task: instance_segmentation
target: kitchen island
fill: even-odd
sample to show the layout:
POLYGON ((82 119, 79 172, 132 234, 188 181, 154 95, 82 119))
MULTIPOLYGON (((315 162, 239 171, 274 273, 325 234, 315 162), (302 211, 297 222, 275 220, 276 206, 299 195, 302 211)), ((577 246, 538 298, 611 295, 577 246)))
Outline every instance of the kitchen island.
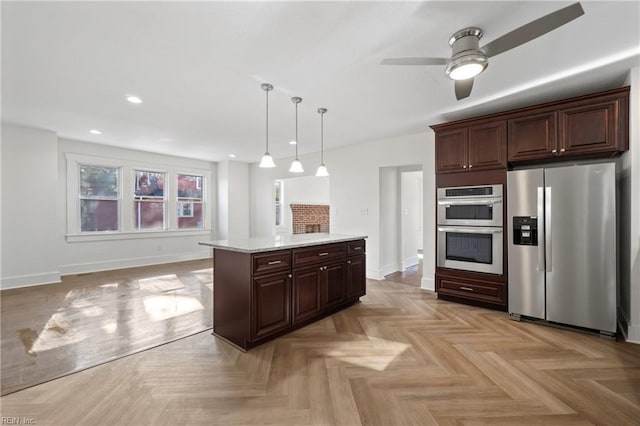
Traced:
POLYGON ((213 248, 214 297, 213 334, 244 351, 345 308, 358 301, 366 292, 366 272, 365 236, 314 233, 277 236, 269 238, 253 238, 210 241, 198 243, 213 248))

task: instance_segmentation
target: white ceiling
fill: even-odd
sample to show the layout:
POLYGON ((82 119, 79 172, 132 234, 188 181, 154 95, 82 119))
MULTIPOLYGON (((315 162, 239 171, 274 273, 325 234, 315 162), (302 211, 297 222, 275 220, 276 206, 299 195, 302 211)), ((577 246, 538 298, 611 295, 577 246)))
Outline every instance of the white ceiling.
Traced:
POLYGON ((214 161, 225 160, 232 153, 241 161, 257 162, 265 149, 265 96, 259 85, 267 81, 276 87, 270 95, 270 151, 276 158, 292 156, 294 148, 287 142, 294 137, 294 95, 304 98, 299 107, 300 153, 319 152, 320 120, 317 107, 325 107, 325 149, 425 131, 430 124, 621 86, 629 69, 640 64, 640 2, 582 2, 585 15, 542 37, 491 59, 488 69, 476 79, 471 97, 456 102, 452 82, 445 75, 443 66, 405 67, 379 65, 381 58, 411 56, 450 56, 449 36, 467 25, 484 29, 482 45, 515 28, 572 2, 128 2, 2 2, 2 121, 52 130, 67 138, 214 161), (145 103, 135 106, 125 101, 126 94, 137 94, 145 103), (102 129, 103 135, 90 135, 89 129, 102 129))

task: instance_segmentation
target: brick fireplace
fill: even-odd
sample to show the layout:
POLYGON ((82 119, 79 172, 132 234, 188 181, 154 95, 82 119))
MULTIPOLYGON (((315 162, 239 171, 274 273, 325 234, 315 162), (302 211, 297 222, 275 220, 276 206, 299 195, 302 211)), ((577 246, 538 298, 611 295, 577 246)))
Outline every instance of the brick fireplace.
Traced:
POLYGON ((329 205, 292 204, 290 205, 292 212, 292 228, 293 234, 310 233, 315 232, 326 233, 330 233, 330 212, 329 205))

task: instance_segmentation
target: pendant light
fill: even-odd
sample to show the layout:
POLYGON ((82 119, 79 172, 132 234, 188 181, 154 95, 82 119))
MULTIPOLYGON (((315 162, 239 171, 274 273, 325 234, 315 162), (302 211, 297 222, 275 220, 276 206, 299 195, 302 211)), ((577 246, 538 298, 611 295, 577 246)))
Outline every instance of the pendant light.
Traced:
POLYGON ((320 112, 321 120, 321 164, 318 168, 316 174, 316 176, 320 177, 324 177, 329 176, 328 170, 324 164, 323 157, 323 117, 327 110, 326 108, 320 108, 317 110, 319 114, 320 112))
POLYGON ((295 147, 296 145, 295 154, 295 158, 291 164, 289 172, 296 173, 300 173, 304 172, 302 165, 298 157, 298 105, 303 99, 299 97, 292 97, 291 100, 295 105, 295 147))
POLYGON ((259 167, 264 168, 271 168, 276 167, 274 162, 269 152, 268 145, 268 95, 269 91, 273 90, 273 85, 265 83, 260 86, 265 91, 266 97, 266 150, 260 162, 259 167))

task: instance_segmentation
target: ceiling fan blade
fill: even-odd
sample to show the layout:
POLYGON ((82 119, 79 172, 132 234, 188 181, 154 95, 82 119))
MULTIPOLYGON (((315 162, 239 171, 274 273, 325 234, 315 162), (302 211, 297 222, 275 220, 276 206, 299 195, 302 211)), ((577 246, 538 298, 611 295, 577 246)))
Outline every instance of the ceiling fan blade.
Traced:
POLYGON ((583 15, 584 11, 580 3, 576 3, 551 13, 522 26, 496 39, 481 48, 488 57, 495 56, 508 50, 512 49, 541 36, 583 15))
POLYGON ((471 78, 466 80, 455 80, 455 92, 457 100, 463 99, 469 96, 473 86, 474 80, 475 79, 471 78))
POLYGON ((432 58, 410 57, 405 58, 386 58, 381 61, 381 65, 446 65, 449 59, 445 58, 432 58))

